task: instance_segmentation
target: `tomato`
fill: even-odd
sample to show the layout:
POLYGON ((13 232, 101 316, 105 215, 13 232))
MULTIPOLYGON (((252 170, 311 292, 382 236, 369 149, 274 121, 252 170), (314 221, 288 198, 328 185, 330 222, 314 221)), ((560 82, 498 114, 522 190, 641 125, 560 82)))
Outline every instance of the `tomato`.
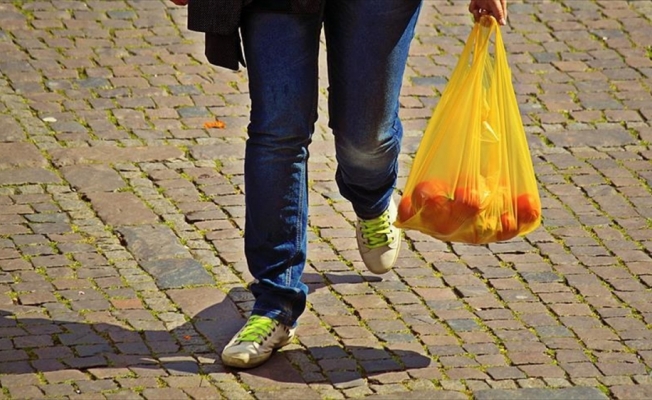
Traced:
POLYGON ((500 226, 496 236, 499 241, 508 240, 518 235, 519 230, 515 216, 508 212, 506 212, 500 215, 500 226))
POLYGON ((426 207, 421 214, 423 222, 434 232, 444 236, 448 236, 456 232, 464 222, 454 218, 451 214, 449 207, 440 208, 438 209, 426 207))
POLYGON ((446 236, 450 235, 458 229, 461 224, 453 218, 451 210, 452 203, 451 199, 449 186, 443 182, 438 180, 421 181, 415 188, 412 194, 412 201, 413 207, 416 212, 420 212, 421 219, 426 229, 434 233, 446 236))
POLYGON ((455 190, 454 195, 453 204, 451 210, 454 217, 463 220, 463 221, 476 215, 480 212, 482 200, 481 196, 478 190, 471 188, 459 187, 455 190))
POLYGON ((539 220, 541 213, 541 206, 536 196, 531 194, 526 193, 518 196, 516 202, 516 214, 518 221, 519 226, 532 224, 539 220))
POLYGON ((422 181, 416 185, 412 193, 412 203, 416 211, 418 211, 424 207, 428 202, 429 205, 438 204, 442 205, 450 199, 450 194, 449 196, 450 189, 448 185, 441 181, 432 179, 432 180, 422 181))
POLYGON ((412 205, 412 200, 411 196, 403 196, 399 204, 398 209, 398 222, 404 222, 412 218, 416 213, 412 205))

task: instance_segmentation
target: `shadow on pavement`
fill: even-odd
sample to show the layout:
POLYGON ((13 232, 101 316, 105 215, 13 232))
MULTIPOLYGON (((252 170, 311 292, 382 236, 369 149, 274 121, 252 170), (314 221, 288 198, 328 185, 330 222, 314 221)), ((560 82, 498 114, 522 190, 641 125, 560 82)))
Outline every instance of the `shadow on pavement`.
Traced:
MULTIPOLYGON (((126 368, 138 375, 166 373, 177 375, 183 374, 237 372, 222 365, 219 352, 243 324, 245 320, 232 299, 245 296, 246 288, 235 288, 208 307, 193 310, 191 305, 182 311, 191 318, 168 330, 146 310, 126 310, 124 315, 130 318, 151 318, 151 328, 137 330, 126 324, 51 319, 45 311, 47 306, 6 306, 0 310, 0 374, 17 374, 71 370, 92 370, 107 368, 126 368)), ((382 373, 424 368, 431 364, 430 358, 412 351, 354 346, 347 346, 346 351, 341 346, 329 344, 304 348, 295 342, 272 357, 270 361, 258 368, 240 371, 251 379, 261 379, 265 381, 300 383, 326 381, 341 385, 382 373)), ((196 290, 187 296, 197 296, 198 304, 211 304, 211 299, 199 298, 208 290, 219 292, 216 288, 179 289, 178 293, 196 290)), ((314 290, 323 286, 314 282, 310 288, 314 290)), ((116 320, 106 311, 101 313, 111 320, 116 320)), ((358 280, 353 276, 342 280, 354 282, 358 280)), ((70 311, 71 320, 80 314, 70 311)))

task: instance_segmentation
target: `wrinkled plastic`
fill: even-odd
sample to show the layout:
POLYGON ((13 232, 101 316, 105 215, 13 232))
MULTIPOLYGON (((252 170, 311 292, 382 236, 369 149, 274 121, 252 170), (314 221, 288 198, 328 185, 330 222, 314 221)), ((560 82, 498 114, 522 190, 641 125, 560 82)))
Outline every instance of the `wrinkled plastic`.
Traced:
POLYGON ((507 240, 533 231, 541 224, 541 202, 530 153, 512 82, 511 74, 499 26, 493 17, 485 16, 475 24, 449 82, 429 122, 416 154, 399 206, 399 214, 395 225, 403 229, 417 230, 443 241, 482 244, 507 240))

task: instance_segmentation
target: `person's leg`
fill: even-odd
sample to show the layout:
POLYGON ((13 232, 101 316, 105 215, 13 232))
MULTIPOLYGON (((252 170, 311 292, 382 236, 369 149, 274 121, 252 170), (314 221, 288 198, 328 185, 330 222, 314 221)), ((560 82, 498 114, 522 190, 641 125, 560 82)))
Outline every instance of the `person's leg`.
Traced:
POLYGON ((362 222, 374 220, 370 227, 363 226, 358 235, 363 253, 362 244, 368 245, 372 255, 363 254, 363 260, 372 272, 385 273, 397 259, 398 247, 388 248, 400 244, 400 232, 391 226, 396 210, 389 204, 396 184, 402 133, 402 126, 398 116, 400 91, 409 49, 421 5, 421 0, 327 0, 324 20, 327 48, 329 80, 329 105, 330 123, 335 139, 338 165, 336 179, 341 194, 351 202, 355 212, 362 222), (364 236, 367 228, 372 236, 379 232, 381 236, 374 238, 364 236), (381 217, 382 221, 374 221, 381 217))
MULTIPOLYGON (((317 118, 318 72, 318 55, 321 15, 294 15, 278 13, 249 13, 244 16, 242 28, 243 47, 247 64, 251 102, 251 110, 245 158, 245 253, 249 269, 256 280, 250 287, 256 299, 252 312, 255 323, 274 321, 275 327, 286 330, 281 333, 281 340, 262 350, 228 345, 222 356, 228 366, 253 367, 268 359, 272 349, 284 345, 291 333, 288 329, 293 326, 306 307, 307 286, 300 281, 306 260, 308 205, 307 172, 308 148, 317 118), (263 354, 243 354, 260 350, 263 354)), ((249 333, 263 332, 256 326, 248 330, 239 337, 252 337, 249 333)))

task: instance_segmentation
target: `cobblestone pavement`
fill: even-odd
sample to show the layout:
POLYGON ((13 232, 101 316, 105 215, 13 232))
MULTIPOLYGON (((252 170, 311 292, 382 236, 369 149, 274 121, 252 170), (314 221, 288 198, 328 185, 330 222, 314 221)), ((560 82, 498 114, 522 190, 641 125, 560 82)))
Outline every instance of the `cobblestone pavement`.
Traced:
MULTIPOLYGON (((381 277, 369 275, 362 265, 355 245, 352 207, 338 195, 333 179, 335 162, 323 97, 310 160, 311 200, 309 264, 304 278, 312 290, 296 341, 263 366, 250 371, 231 371, 220 364, 219 350, 242 323, 252 303, 243 253, 243 156, 248 104, 246 75, 213 68, 203 61, 202 36, 186 30, 186 10, 163 0, 1 0, 0 11, 0 398, 133 399, 334 399, 370 396, 377 399, 652 398, 652 335, 652 94, 652 0, 509 0, 510 19, 503 31, 544 202, 544 224, 527 237, 487 246, 450 245, 409 231, 396 269, 381 277), (218 118, 226 128, 204 128, 204 122, 218 118)), ((465 0, 426 0, 412 51, 401 101, 406 134, 402 164, 402 185, 423 131, 472 26, 465 0)))

